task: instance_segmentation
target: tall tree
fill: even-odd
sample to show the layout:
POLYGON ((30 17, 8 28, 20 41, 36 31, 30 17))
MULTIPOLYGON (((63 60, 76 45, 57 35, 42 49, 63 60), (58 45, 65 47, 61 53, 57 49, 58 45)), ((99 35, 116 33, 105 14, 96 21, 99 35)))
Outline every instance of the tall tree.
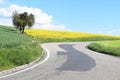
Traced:
POLYGON ((22 31, 20 32, 24 33, 24 30, 26 26, 31 27, 32 27, 35 22, 35 18, 33 14, 29 14, 29 16, 27 12, 21 13, 19 14, 15 11, 13 14, 13 18, 12 22, 13 20, 13 24, 17 29, 18 27, 19 31, 22 31))

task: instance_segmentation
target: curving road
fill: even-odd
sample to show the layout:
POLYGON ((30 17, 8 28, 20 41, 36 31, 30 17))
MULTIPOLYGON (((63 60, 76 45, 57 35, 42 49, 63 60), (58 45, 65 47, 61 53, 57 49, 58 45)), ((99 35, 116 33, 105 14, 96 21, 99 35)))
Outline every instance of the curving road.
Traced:
POLYGON ((0 79, 1 80, 120 80, 120 58, 115 57, 108 55, 102 54, 95 52, 92 51, 86 48, 86 46, 90 43, 86 42, 76 42, 74 43, 49 43, 43 44, 44 48, 45 46, 48 51, 49 49, 50 56, 47 61, 31 69, 29 69, 25 71, 9 76, 1 78, 0 79))

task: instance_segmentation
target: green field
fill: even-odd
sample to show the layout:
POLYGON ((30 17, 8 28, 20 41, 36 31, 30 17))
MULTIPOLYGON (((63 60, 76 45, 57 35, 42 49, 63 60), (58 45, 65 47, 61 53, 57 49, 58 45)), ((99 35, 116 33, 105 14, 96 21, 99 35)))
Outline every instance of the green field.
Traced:
POLYGON ((11 68, 25 64, 29 63, 37 58, 41 55, 42 50, 38 44, 37 42, 32 42, 32 38, 22 34, 15 32, 17 31, 13 28, 12 27, 0 26, 0 71, 3 70, 11 68))
POLYGON ((88 47, 89 49, 99 52, 112 55, 116 56, 120 56, 120 40, 115 40, 117 41, 105 41, 101 42, 91 43, 88 47))
POLYGON ((120 38, 115 38, 108 36, 109 37, 105 36, 107 37, 102 36, 100 37, 90 37, 84 38, 86 37, 80 38, 72 38, 74 39, 68 38, 63 39, 51 38, 43 38, 41 37, 35 38, 42 43, 56 42, 86 42, 90 41, 88 42, 93 41, 107 41, 116 40, 120 40, 120 38))

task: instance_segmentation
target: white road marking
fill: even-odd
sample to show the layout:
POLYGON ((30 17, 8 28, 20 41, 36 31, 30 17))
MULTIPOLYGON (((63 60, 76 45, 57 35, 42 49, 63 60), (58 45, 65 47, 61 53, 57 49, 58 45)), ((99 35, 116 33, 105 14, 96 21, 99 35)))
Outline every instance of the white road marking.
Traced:
POLYGON ((50 56, 50 53, 48 49, 44 47, 43 43, 41 46, 46 52, 47 53, 46 58, 39 63, 30 67, 27 68, 20 71, 15 72, 7 75, 1 76, 0 79, 3 78, 15 75, 16 74, 29 70, 36 67, 36 66, 40 65, 46 61, 47 61, 50 56))

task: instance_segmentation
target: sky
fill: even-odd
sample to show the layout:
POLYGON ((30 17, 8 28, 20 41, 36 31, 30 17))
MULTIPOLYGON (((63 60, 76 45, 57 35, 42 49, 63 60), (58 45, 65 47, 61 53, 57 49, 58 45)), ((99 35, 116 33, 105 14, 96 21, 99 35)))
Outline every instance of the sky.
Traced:
POLYGON ((3 25, 12 25, 12 15, 14 11, 18 11, 20 13, 27 11, 29 13, 31 13, 35 15, 35 21, 36 21, 33 27, 33 28, 40 29, 47 29, 64 30, 68 31, 85 32, 92 33, 107 34, 120 35, 120 0, 0 0, 0 24, 3 25))

